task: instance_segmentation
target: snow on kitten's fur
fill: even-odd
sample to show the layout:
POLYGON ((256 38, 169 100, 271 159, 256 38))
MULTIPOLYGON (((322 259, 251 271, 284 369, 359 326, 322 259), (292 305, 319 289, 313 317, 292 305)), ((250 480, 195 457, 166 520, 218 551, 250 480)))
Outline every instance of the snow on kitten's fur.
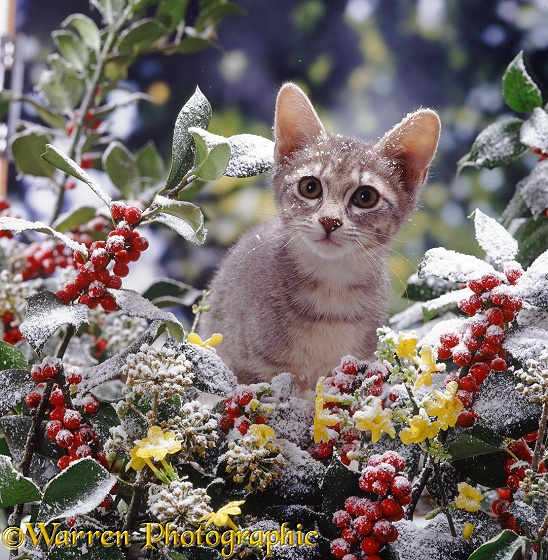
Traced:
POLYGON ((372 358, 377 342, 376 330, 386 319, 389 282, 386 266, 388 246, 414 207, 438 143, 440 123, 435 111, 426 109, 410 114, 376 143, 327 134, 305 92, 290 82, 281 88, 277 99, 275 119, 275 161, 271 178, 279 217, 246 233, 229 252, 212 282, 211 311, 202 316, 198 331, 206 336, 219 331, 225 336, 218 353, 243 383, 267 381, 280 372, 291 371, 303 388, 313 388, 318 378, 329 373, 347 353, 362 359, 372 358))

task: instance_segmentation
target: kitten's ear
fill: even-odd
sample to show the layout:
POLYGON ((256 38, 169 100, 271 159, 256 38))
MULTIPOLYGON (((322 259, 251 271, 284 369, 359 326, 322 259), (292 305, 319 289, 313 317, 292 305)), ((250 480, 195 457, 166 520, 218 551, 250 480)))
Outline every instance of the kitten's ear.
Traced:
POLYGON ((435 154, 440 134, 440 120, 436 112, 429 109, 423 109, 410 114, 384 136, 377 145, 383 155, 397 162, 401 166, 405 189, 417 190, 425 180, 429 165, 435 154))
POLYGON ((289 156, 295 151, 301 149, 307 144, 317 139, 318 136, 327 134, 318 116, 306 94, 297 86, 291 83, 286 83, 281 89, 277 97, 275 117, 275 147, 274 152, 276 161, 280 161, 289 156))

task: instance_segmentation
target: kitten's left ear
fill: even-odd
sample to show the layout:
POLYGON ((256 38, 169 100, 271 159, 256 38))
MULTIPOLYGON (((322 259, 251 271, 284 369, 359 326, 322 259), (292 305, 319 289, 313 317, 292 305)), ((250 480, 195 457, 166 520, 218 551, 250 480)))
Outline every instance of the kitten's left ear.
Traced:
POLYGON ((377 146, 383 155, 394 160, 401 166, 405 188, 411 190, 417 190, 425 180, 428 168, 437 148, 440 132, 440 119, 435 111, 428 109, 421 109, 407 116, 378 142, 377 146))

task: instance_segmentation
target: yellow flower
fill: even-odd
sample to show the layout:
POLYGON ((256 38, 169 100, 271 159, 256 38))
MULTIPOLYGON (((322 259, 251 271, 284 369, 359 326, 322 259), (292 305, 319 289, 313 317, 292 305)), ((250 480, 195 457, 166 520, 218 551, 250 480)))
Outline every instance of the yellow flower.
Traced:
POLYGON ((188 342, 208 349, 214 352, 215 350, 212 346, 218 345, 222 342, 223 338, 222 334, 216 333, 209 338, 203 341, 199 335, 195 333, 189 333, 187 339, 188 342))
POLYGON ((477 512, 481 501, 484 498, 481 492, 475 488, 464 482, 458 484, 459 495, 457 496, 456 503, 457 508, 464 509, 469 512, 477 512))
POLYGON ((371 431, 371 438, 373 443, 377 442, 380 438, 382 432, 387 433, 391 438, 395 438, 395 429, 392 423, 392 411, 389 409, 383 409, 381 399, 374 398, 372 405, 366 406, 362 409, 354 413, 353 418, 356 422, 355 427, 359 430, 363 431, 367 430, 371 431))
POLYGON ((414 416, 410 419, 406 419, 410 427, 402 429, 399 435, 402 442, 406 445, 421 442, 428 438, 432 438, 436 436, 440 427, 438 422, 431 422, 425 410, 421 407, 419 414, 414 416))
POLYGON ((407 359, 413 362, 417 362, 418 360, 416 348, 418 342, 418 338, 414 332, 408 333, 404 333, 400 332, 397 339, 395 352, 398 357, 407 359))
POLYGON ((462 532, 462 535, 465 540, 468 540, 472 535, 475 529, 475 525, 469 522, 465 524, 465 525, 462 532))
POLYGON ((164 432, 159 426, 151 426, 148 431, 146 438, 135 442, 135 446, 130 452, 130 456, 131 460, 128 467, 137 470, 141 470, 147 464, 160 480, 167 481, 172 481, 178 477, 172 466, 168 464, 165 460, 166 455, 176 453, 181 450, 181 442, 175 439, 175 432, 171 431, 164 432), (159 471, 150 459, 161 462, 166 472, 159 471))
POLYGON ((314 422, 314 443, 325 442, 329 441, 330 439, 328 428, 334 426, 339 423, 339 417, 335 414, 330 414, 328 409, 324 409, 324 404, 328 402, 340 402, 340 398, 333 396, 333 397, 323 394, 323 385, 325 378, 321 377, 318 381, 316 387, 315 411, 314 422))
POLYGON ((444 371, 446 366, 442 363, 439 364, 435 362, 437 357, 434 350, 431 346, 425 345, 420 349, 420 373, 414 385, 414 390, 416 390, 422 385, 430 386, 432 383, 432 373, 437 372, 444 371))
POLYGON ((256 443, 257 447, 262 447, 267 443, 269 439, 272 440, 275 438, 275 434, 274 430, 270 427, 266 425, 252 424, 247 431, 257 438, 256 443))
POLYGON ((239 529, 230 518, 231 515, 237 515, 241 514, 241 510, 239 506, 245 502, 245 500, 233 501, 222 507, 216 512, 209 513, 200 518, 199 522, 209 519, 203 528, 207 528, 212 523, 218 527, 228 526, 232 529, 237 531, 239 529))
POLYGON ((458 414, 463 408, 462 402, 456 397, 458 386, 457 382, 453 381, 448 383, 443 393, 433 390, 433 400, 426 402, 424 406, 427 413, 431 416, 436 416, 439 422, 441 429, 445 430, 449 427, 454 427, 457 421, 458 414))

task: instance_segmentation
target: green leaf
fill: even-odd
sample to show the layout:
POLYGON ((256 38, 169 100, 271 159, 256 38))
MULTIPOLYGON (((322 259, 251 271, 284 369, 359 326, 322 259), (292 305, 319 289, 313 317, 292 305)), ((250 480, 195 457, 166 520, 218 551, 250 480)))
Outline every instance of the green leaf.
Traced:
POLYGON ((120 142, 115 140, 109 144, 103 155, 103 166, 115 186, 119 189, 122 194, 123 198, 130 199, 136 198, 140 191, 140 178, 135 158, 131 152, 120 142))
POLYGON ((246 13, 237 5, 231 2, 224 2, 222 3, 216 3, 202 10, 195 24, 196 30, 201 31, 208 27, 216 28, 221 21, 226 17, 232 15, 242 15, 246 13))
POLYGON ((538 162, 533 168, 530 174, 526 177, 518 182, 516 189, 529 209, 535 221, 540 216, 545 214, 546 208, 548 208, 548 160, 544 160, 538 162))
POLYGON ((82 100, 85 93, 85 84, 82 74, 66 61, 56 54, 49 56, 50 71, 42 73, 42 78, 38 87, 46 97, 54 108, 63 113, 71 113, 75 107, 77 107, 82 100))
POLYGON ((52 37, 59 51, 66 61, 72 65, 77 70, 81 72, 87 68, 89 61, 89 53, 86 47, 76 34, 66 30, 59 30, 52 32, 52 37))
POLYGON ((185 283, 169 278, 162 278, 157 280, 150 286, 146 290, 143 294, 144 297, 152 302, 158 307, 171 306, 188 306, 195 302, 201 296, 202 292, 185 283))
POLYGON ((155 18, 168 28, 170 30, 174 29, 183 22, 184 17, 188 4, 188 0, 162 0, 155 14, 155 18))
MULTIPOLYGON (((48 549, 47 560, 125 560, 126 556, 121 549, 114 546, 107 547, 101 544, 99 539, 89 546, 85 537, 76 542, 81 546, 72 547, 62 546, 53 546, 48 549), (81 545, 85 543, 85 547, 81 545)), ((77 531, 96 531, 98 528, 90 526, 89 529, 79 524, 77 531)), ((113 536, 109 542, 115 543, 117 539, 113 536)), ((123 536, 120 543, 124 544, 123 536)))
POLYGON ((73 14, 66 18, 62 23, 62 27, 73 27, 78 32, 84 43, 89 49, 98 53, 101 45, 101 37, 100 30, 92 19, 83 14, 77 13, 78 14, 73 14))
POLYGON ((531 118, 525 121, 522 126, 520 132, 520 141, 524 144, 532 148, 539 148, 543 153, 548 153, 548 115, 544 109, 537 107, 533 111, 531 118))
POLYGON ((59 298, 53 293, 46 290, 43 290, 27 298, 28 305, 26 317, 20 327, 21 332, 38 355, 50 337, 61 327, 65 325, 73 325, 76 329, 83 324, 88 322, 88 309, 85 305, 75 304, 68 306, 63 304, 59 298))
POLYGON ((458 460, 475 456, 493 453, 506 450, 503 437, 497 434, 485 426, 476 423, 472 429, 463 433, 456 440, 452 441, 447 450, 453 460, 458 460))
POLYGON ((53 178, 55 171, 53 168, 41 159, 41 155, 45 150, 47 145, 53 139, 49 135, 29 129, 13 135, 11 146, 13 158, 19 172, 26 175, 29 175, 53 178))
POLYGON ((143 225, 156 222, 161 223, 171 228, 184 238, 196 244, 201 244, 205 241, 206 231, 203 224, 203 215, 200 209, 193 204, 188 202, 169 199, 158 194, 154 199, 151 205, 145 212, 143 216, 143 225))
MULTIPOLYGON (((5 435, 10 449, 14 457, 18 457, 22 456, 32 424, 32 419, 27 416, 8 415, 0 419, 0 427, 5 435)), ((55 442, 53 442, 46 437, 45 430, 47 422, 43 421, 40 426, 39 433, 37 440, 38 444, 35 453, 43 458, 58 460, 64 453, 55 442)))
POLYGON ((542 254, 548 246, 548 220, 542 220, 527 219, 519 226, 514 235, 519 245, 518 261, 525 267, 530 266, 532 262, 542 254))
POLYGON ((517 112, 531 112, 534 108, 542 105, 542 98, 540 90, 527 71, 523 59, 523 51, 520 51, 508 67, 503 77, 503 96, 505 101, 510 108, 517 112))
POLYGON ((37 515, 37 522, 48 523, 56 519, 89 513, 100 504, 116 481, 115 477, 97 463, 94 459, 84 458, 70 464, 67 468, 49 482, 44 491, 43 499, 37 515))
MULTIPOLYGON (((35 388, 35 384, 32 379, 29 371, 25 365, 20 368, 15 369, 2 369, 0 372, 0 385, 2 388, 2 392, 0 392, 0 416, 5 415, 24 399, 27 394, 35 388)), ((0 350, 0 365, 3 361, 1 348, 0 350)))
POLYGON ((101 405, 98 411, 94 415, 90 416, 89 421, 95 430, 102 445, 104 445, 111 436, 109 429, 120 425, 121 423, 118 415, 112 405, 108 404, 105 406, 101 405))
POLYGON ((141 50, 149 48, 159 39, 167 35, 169 31, 166 27, 156 20, 148 18, 137 21, 121 33, 119 40, 116 46, 116 50, 121 53, 126 52, 136 53, 141 50))
POLYGON ((360 493, 358 481, 359 481, 359 473, 350 470, 339 461, 341 460, 335 459, 328 468, 323 479, 322 489, 323 500, 322 509, 326 514, 331 515, 336 511, 344 508, 345 499, 349 496, 356 495, 360 493))
POLYGON ((184 328, 178 319, 170 312, 163 311, 138 293, 132 290, 113 290, 111 291, 119 307, 130 316, 135 317, 141 317, 152 321, 157 320, 161 321, 165 323, 172 337, 176 340, 181 341, 184 337, 184 328))
POLYGON ((190 183, 182 190, 178 194, 178 200, 182 201, 193 202, 203 189, 207 182, 199 179, 195 179, 190 183))
POLYGON ((66 232, 87 223, 95 217, 97 213, 97 209, 95 207, 87 206, 81 206, 72 209, 68 212, 60 216, 52 225, 55 230, 62 233, 66 232))
POLYGON ((63 129, 65 128, 66 122, 65 118, 57 111, 53 110, 49 107, 46 107, 33 98, 28 96, 23 96, 24 103, 28 103, 33 106, 42 120, 51 127, 63 129))
POLYGON ((488 541, 482 545, 473 553, 469 556, 468 560, 512 560, 518 551, 520 551, 525 543, 525 539, 514 532, 509 530, 504 530, 496 537, 488 541))
POLYGON ((501 223, 504 227, 509 228, 513 220, 529 216, 530 212, 518 189, 516 187, 516 191, 503 212, 500 219, 501 223))
POLYGON ((217 180, 223 175, 227 167, 230 157, 230 147, 228 142, 221 142, 209 148, 200 134, 200 129, 191 128, 189 130, 194 138, 196 150, 195 159, 195 167, 192 171, 193 174, 202 179, 207 180, 217 180))
POLYGON ((175 124, 172 148, 172 162, 170 171, 165 188, 168 189, 176 188, 191 169, 194 161, 194 144, 192 136, 188 129, 192 127, 207 128, 212 115, 211 106, 198 87, 195 92, 180 111, 175 124))
POLYGON ((422 305, 423 317, 425 322, 429 321, 441 313, 456 307, 459 302, 464 299, 471 296, 473 292, 468 288, 464 288, 449 292, 426 302, 422 305))
POLYGON ((112 200, 108 194, 74 161, 60 150, 51 144, 47 144, 45 153, 42 154, 42 159, 51 165, 87 184, 96 195, 110 207, 112 200))
POLYGON ((185 54, 198 52, 210 47, 212 43, 212 39, 207 39, 200 37, 194 37, 190 36, 184 38, 176 48, 175 51, 181 53, 185 53, 185 54))
POLYGON ((0 371, 14 369, 19 370, 28 368, 28 365, 22 352, 16 347, 0 339, 0 371))
POLYGON ((18 234, 24 231, 34 231, 47 234, 59 240, 72 250, 79 252, 86 256, 87 256, 87 247, 83 244, 77 242, 43 223, 38 221, 32 222, 23 219, 10 217, 0 217, 0 230, 7 230, 12 232, 18 234))
POLYGON ((452 461, 453 467, 469 479, 478 484, 491 488, 505 487, 507 476, 504 466, 507 454, 502 452, 478 455, 458 460, 452 461))
POLYGON ((404 297, 413 301, 427 301, 435 299, 446 293, 453 291, 458 288, 457 284, 451 282, 439 280, 434 283, 427 279, 423 278, 419 278, 418 274, 414 273, 408 279, 403 297, 404 297))
POLYGON ((152 142, 148 142, 145 146, 138 151, 136 155, 136 162, 141 178, 150 178, 152 183, 160 182, 165 176, 166 172, 164 162, 160 153, 152 142))
POLYGON ((0 507, 4 508, 19 504, 40 500, 42 495, 39 489, 32 480, 23 476, 13 467, 11 458, 0 455, 0 507))
POLYGON ((520 132, 523 121, 517 118, 506 118, 498 121, 485 128, 476 138, 469 153, 458 161, 459 170, 467 166, 472 166, 478 168, 486 168, 491 169, 495 167, 505 165, 519 158, 528 148, 528 147, 520 142, 520 132))
POLYGON ((90 0, 92 5, 94 5, 100 12, 105 20, 108 24, 112 24, 118 20, 127 4, 127 0, 90 0))

